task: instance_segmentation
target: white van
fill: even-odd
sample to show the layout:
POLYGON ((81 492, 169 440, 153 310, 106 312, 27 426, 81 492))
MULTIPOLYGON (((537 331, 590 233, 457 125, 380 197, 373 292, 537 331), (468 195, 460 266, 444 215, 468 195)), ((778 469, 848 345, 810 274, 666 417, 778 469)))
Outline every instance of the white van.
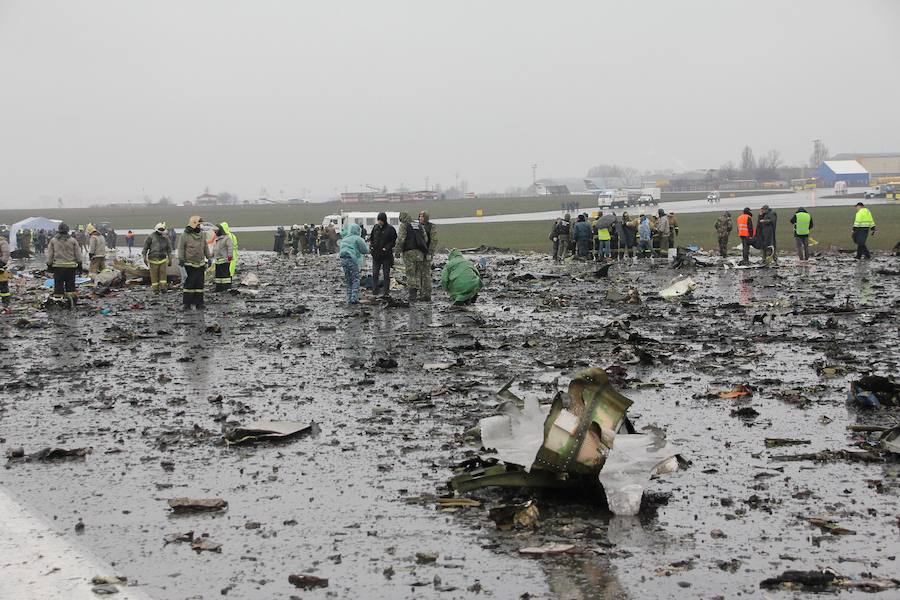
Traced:
MULTIPOLYGON (((322 226, 334 225, 337 230, 341 230, 350 223, 355 223, 365 228, 367 233, 371 232, 377 220, 378 212, 342 212, 341 215, 327 215, 323 220, 322 226)), ((399 212, 391 212, 385 211, 389 223, 395 227, 399 227, 399 212)))

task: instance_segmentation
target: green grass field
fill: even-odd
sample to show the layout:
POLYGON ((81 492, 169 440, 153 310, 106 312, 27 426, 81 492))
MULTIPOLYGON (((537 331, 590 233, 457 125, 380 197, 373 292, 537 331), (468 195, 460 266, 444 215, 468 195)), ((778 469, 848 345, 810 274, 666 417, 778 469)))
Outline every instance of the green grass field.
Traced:
MULTIPOLYGON (((32 210, 28 209, 0 210, 0 223, 10 224, 30 216, 40 216, 65 220, 69 224, 85 224, 89 222, 108 221, 118 230, 123 231, 128 228, 151 229, 159 220, 175 224, 177 230, 182 228, 191 215, 198 214, 208 221, 226 221, 233 225, 250 226, 311 223, 320 224, 326 214, 340 214, 341 210, 370 212, 391 211, 405 211, 416 214, 422 210, 427 210, 434 218, 475 216, 476 209, 482 209, 485 215, 556 210, 562 208, 559 198, 544 197, 473 199, 408 203, 394 203, 342 204, 335 202, 298 205, 247 205, 204 207, 168 207, 137 205, 130 207, 99 208, 46 209, 32 210)), ((584 209, 592 207, 594 203, 582 198, 581 204, 584 209)))
MULTIPOLYGON (((299 206, 251 206, 217 207, 203 210, 181 207, 156 208, 144 206, 118 209, 12 210, 0 211, 0 222, 11 223, 28 216, 45 216, 64 219, 71 224, 109 220, 123 235, 127 227, 150 228, 160 219, 175 224, 179 232, 190 215, 200 213, 208 220, 227 221, 234 225, 269 225, 280 222, 287 223, 320 222, 325 214, 341 211, 338 204, 312 204, 299 206)), ((519 250, 548 251, 551 221, 514 223, 446 225, 440 227, 440 245, 445 248, 461 248, 488 245, 519 250)), ((545 198, 496 199, 389 205, 392 210, 430 210, 434 218, 472 215, 475 207, 485 207, 486 215, 559 209, 559 203, 545 198)), ((855 210, 852 206, 810 209, 815 226, 811 236, 819 242, 819 250, 834 245, 851 249, 850 230, 855 210)), ((714 224, 719 212, 679 215, 679 245, 696 244, 704 248, 717 248, 714 224)), ((870 238, 869 248, 887 250, 900 240, 900 205, 876 205, 872 209, 878 228, 877 236, 870 238)), ((793 251, 792 231, 789 222, 793 209, 778 209, 779 223, 777 234, 779 250, 793 251)), ((272 233, 240 233, 240 246, 247 249, 266 250, 273 248, 272 233)), ((382 210, 386 205, 359 205, 359 210, 382 210)), ((737 244, 737 235, 733 232, 731 242, 737 244)))
MULTIPOLYGON (((539 222, 451 225, 439 226, 439 244, 444 248, 465 248, 487 245, 517 250, 548 251, 551 243, 548 238, 552 222, 539 222)), ((855 211, 854 207, 828 207, 816 209, 808 209, 813 217, 814 227, 811 236, 820 243, 814 249, 826 249, 832 245, 848 248, 855 247, 849 237, 855 211)), ((720 212, 678 215, 680 246, 695 244, 708 249, 717 247, 717 240, 714 224, 720 212)), ((869 249, 889 250, 900 240, 900 205, 879 205, 872 208, 877 225, 877 235, 870 238, 869 249)), ((779 209, 777 235, 779 251, 793 252, 794 246, 790 217, 794 214, 794 209, 779 209)), ((272 249, 272 235, 268 233, 242 233, 240 237, 241 246, 253 249, 272 249)), ((730 239, 731 246, 739 242, 735 229, 730 239)))
MULTIPOLYGON (((473 247, 483 244, 519 250, 549 251, 551 243, 548 238, 552 224, 548 222, 489 224, 443 226, 440 230, 442 245, 461 247, 473 247)), ((808 209, 813 218, 814 228, 810 235, 819 243, 816 249, 824 249, 832 245, 848 248, 855 247, 850 238, 855 209, 849 206, 808 209)), ((693 244, 709 249, 718 247, 714 224, 720 212, 682 214, 678 216, 679 231, 678 244, 683 246, 693 244)), ((871 208, 877 224, 877 235, 870 238, 869 244, 870 249, 890 250, 900 239, 900 205, 880 205, 871 208)), ((793 251, 794 245, 790 217, 794 214, 794 209, 778 209, 777 239, 779 251, 793 251)), ((729 241, 735 246, 739 241, 735 229, 729 241)))
MULTIPOLYGON (((298 205, 245 205, 206 207, 188 207, 135 205, 130 207, 47 209, 14 209, 0 210, 0 223, 11 224, 33 215, 64 220, 71 226, 93 222, 108 221, 123 234, 128 228, 149 229, 162 220, 181 230, 191 215, 198 214, 208 221, 226 221, 236 226, 286 225, 308 223, 320 224, 325 215, 349 211, 377 212, 382 211, 405 211, 415 214, 422 210, 428 211, 433 218, 442 218, 475 216, 477 209, 482 209, 485 216, 491 215, 559 210, 565 201, 562 197, 539 196, 514 198, 486 198, 407 203, 392 203, 342 204, 335 202, 298 205)), ((569 196, 568 202, 579 203, 582 210, 596 209, 596 201, 589 197, 569 196)), ((705 197, 705 192, 679 192, 663 196, 679 200, 705 197)))

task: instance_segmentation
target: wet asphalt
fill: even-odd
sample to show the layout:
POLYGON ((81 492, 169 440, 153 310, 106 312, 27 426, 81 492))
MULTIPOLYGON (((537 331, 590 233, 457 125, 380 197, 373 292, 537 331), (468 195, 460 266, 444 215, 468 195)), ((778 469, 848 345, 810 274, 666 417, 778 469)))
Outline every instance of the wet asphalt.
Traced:
POLYGON ((436 288, 433 303, 404 308, 344 304, 340 270, 334 257, 277 258, 268 253, 242 254, 241 273, 257 272, 263 284, 257 295, 208 294, 205 312, 182 312, 179 292, 155 301, 145 286, 129 286, 102 298, 85 298, 75 311, 39 311, 40 292, 24 292, 14 313, 0 318, 6 367, 0 378, 0 446, 34 452, 44 447, 93 448, 83 460, 10 463, 0 473, 0 486, 157 599, 332 597, 397 598, 662 598, 759 596, 759 581, 788 569, 834 568, 842 573, 899 577, 898 462, 781 461, 778 455, 859 448, 867 434, 847 431, 848 424, 894 425, 900 422, 898 409, 859 410, 847 404, 848 383, 863 373, 897 374, 898 259, 884 255, 860 264, 843 255, 819 256, 802 268, 788 255, 773 269, 723 269, 716 259, 687 273, 647 262, 616 264, 607 278, 595 278, 593 263, 555 264, 540 255, 485 254, 485 288, 475 306, 454 309, 436 288), (636 402, 629 412, 638 428, 661 427, 691 466, 652 482, 646 507, 638 517, 614 517, 599 496, 490 490, 475 492, 481 507, 441 509, 434 498, 444 494, 455 463, 479 453, 478 440, 465 433, 499 403, 494 393, 514 375, 516 394, 549 401, 577 370, 586 366, 613 367, 620 391, 636 402), (221 439, 225 423, 275 420, 316 421, 321 432, 279 444, 226 446, 221 439), (542 515, 534 529, 500 533, 486 514, 492 505, 534 497, 542 515), (167 498, 225 498, 228 509, 214 514, 172 515, 167 498), (691 297, 666 302, 654 294, 679 274, 690 274, 699 285, 691 297), (520 557, 518 549, 552 542, 574 543, 574 554, 536 559, 520 557), (165 535, 190 531, 222 545, 221 552, 195 552, 188 543, 164 543, 165 535), (329 588, 306 591, 288 583, 290 573, 328 577, 329 588), (605 301, 608 288, 639 290, 640 305, 605 301), (808 517, 825 517, 856 533, 837 536, 809 524, 808 517), (752 386, 752 397, 722 400, 716 393, 739 384, 752 386), (796 438, 810 444, 767 449, 764 438, 796 438), (526 273, 562 276, 517 282, 509 277, 526 273), (424 363, 456 363, 448 370, 423 371, 424 363), (753 419, 731 415, 745 406, 760 413, 753 419), (396 358, 398 368, 382 370, 376 360, 396 358), (416 554, 438 553, 429 563, 416 554))

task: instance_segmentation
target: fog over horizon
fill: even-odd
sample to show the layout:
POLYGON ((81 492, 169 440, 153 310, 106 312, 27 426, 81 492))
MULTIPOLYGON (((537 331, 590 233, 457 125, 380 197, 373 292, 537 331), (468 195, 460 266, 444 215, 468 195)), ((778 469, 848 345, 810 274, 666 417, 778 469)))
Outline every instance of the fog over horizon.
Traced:
POLYGON ((264 187, 270 197, 324 199, 364 185, 411 188, 467 182, 469 191, 483 193, 530 185, 534 163, 539 177, 579 177, 601 162, 650 170, 717 168, 750 144, 758 155, 777 148, 786 164, 807 164, 814 139, 821 138, 833 153, 900 151, 899 81, 896 68, 900 54, 900 3, 891 1, 623 2, 434 2, 144 1, 80 0, 76 2, 0 0, 0 208, 53 207, 60 196, 68 206, 169 197, 180 203, 206 189, 255 199, 264 187))

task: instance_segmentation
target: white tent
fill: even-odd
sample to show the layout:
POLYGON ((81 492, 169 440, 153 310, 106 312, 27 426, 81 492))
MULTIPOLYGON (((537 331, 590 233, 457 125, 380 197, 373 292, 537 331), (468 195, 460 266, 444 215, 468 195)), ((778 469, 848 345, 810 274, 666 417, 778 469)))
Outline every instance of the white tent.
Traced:
POLYGON ((60 220, 50 219, 42 217, 29 217, 13 224, 10 229, 10 237, 9 242, 11 251, 17 249, 16 239, 16 235, 19 230, 24 229, 38 230, 40 229, 49 230, 54 233, 61 222, 60 220))

